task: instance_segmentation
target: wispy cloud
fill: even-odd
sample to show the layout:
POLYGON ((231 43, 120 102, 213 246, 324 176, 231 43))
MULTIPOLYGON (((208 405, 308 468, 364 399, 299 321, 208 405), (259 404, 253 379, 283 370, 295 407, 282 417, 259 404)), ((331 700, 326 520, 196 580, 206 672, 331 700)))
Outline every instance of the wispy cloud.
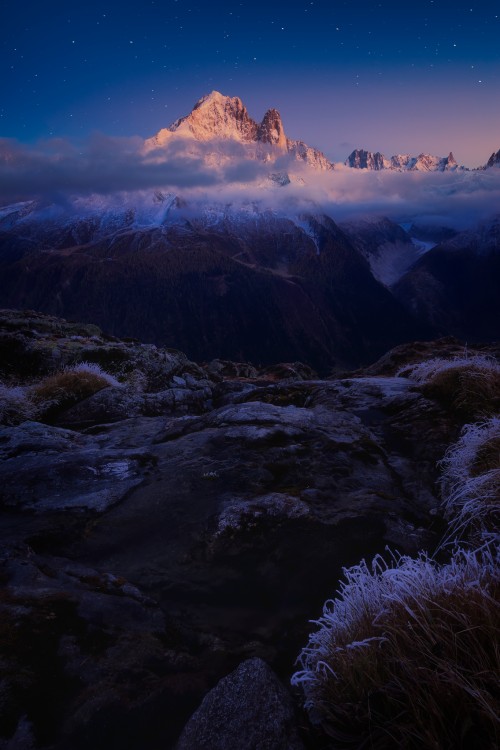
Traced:
POLYGON ((320 179, 317 184, 324 197, 316 196, 327 212, 337 218, 349 218, 365 214, 385 215, 396 221, 406 221, 419 220, 427 223, 453 226, 463 228, 499 213, 500 209, 500 168, 485 171, 430 173, 369 172, 346 169, 320 179))
POLYGON ((227 141, 200 143, 193 140, 173 139, 167 150, 145 151, 141 138, 112 138, 96 135, 81 145, 64 140, 46 141, 30 146, 8 139, 0 139, 0 202, 4 204, 36 198, 46 202, 70 203, 73 196, 129 194, 138 191, 162 189, 182 195, 192 211, 206 204, 232 204, 235 208, 249 200, 261 207, 287 213, 302 211, 324 211, 337 220, 370 214, 384 215, 396 221, 416 220, 462 228, 500 212, 500 169, 472 172, 442 173, 411 173, 369 172, 344 168, 328 172, 310 171, 298 162, 282 157, 274 162, 250 159, 242 144, 227 141), (285 187, 277 187, 267 177, 275 171, 288 171, 293 181, 285 187))
POLYGON ((60 194, 83 194, 96 193, 107 194, 123 190, 139 190, 166 185, 172 185, 178 188, 199 187, 217 184, 224 178, 216 171, 205 164, 202 154, 191 154, 188 158, 172 149, 167 159, 155 160, 146 158, 142 151, 142 140, 110 138, 101 135, 97 135, 81 145, 59 140, 39 143, 34 146, 27 146, 13 140, 0 139, 0 197, 3 201, 45 197, 60 194))

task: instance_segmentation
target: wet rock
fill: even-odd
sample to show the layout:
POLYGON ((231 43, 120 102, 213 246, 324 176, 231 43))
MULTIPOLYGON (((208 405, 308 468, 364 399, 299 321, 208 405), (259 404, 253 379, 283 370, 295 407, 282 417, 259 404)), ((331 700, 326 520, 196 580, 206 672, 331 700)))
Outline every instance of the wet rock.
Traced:
POLYGON ((233 750, 303 750, 303 745, 298 735, 290 697, 272 670, 260 659, 254 658, 244 662, 233 672, 218 683, 207 695, 184 729, 177 746, 177 750, 233 750))
POLYGON ((68 409, 59 412, 54 419, 55 424, 76 429, 81 429, 95 425, 119 421, 141 414, 144 397, 126 388, 111 387, 102 390, 68 409))
POLYGON ((102 512, 123 498, 131 489, 142 481, 141 473, 143 465, 148 463, 149 456, 145 453, 110 450, 101 451, 91 438, 79 435, 67 430, 31 422, 25 422, 16 428, 0 428, 0 456, 3 460, 0 465, 0 505, 7 508, 30 509, 41 511, 89 509, 102 512))
POLYGON ((201 414, 210 408, 212 401, 212 386, 207 380, 195 381, 195 385, 188 385, 184 379, 185 387, 174 387, 154 393, 140 393, 124 388, 107 388, 86 399, 75 406, 58 414, 56 423, 75 429, 81 429, 100 424, 115 422, 137 416, 145 416, 149 417, 190 413, 201 414))

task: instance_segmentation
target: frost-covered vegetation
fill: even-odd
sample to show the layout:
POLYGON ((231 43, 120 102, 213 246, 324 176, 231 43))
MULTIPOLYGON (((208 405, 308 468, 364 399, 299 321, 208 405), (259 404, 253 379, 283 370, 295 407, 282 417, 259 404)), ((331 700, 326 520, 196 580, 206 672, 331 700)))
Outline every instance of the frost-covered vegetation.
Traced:
POLYGON ((36 410, 35 404, 31 401, 27 388, 20 386, 9 386, 0 382, 0 424, 13 425, 34 417, 36 410))
POLYGON ((335 747, 406 748, 495 748, 500 740, 498 677, 500 670, 500 652, 497 646, 500 622, 500 571, 498 551, 492 546, 479 551, 456 551, 448 564, 439 566, 423 554, 417 559, 402 557, 388 565, 377 556, 370 569, 364 561, 348 570, 335 599, 326 603, 316 631, 299 657, 301 670, 294 675, 292 682, 302 688, 311 719, 336 741, 335 747))
POLYGON ((464 354, 463 356, 446 359, 441 357, 428 359, 424 361, 414 364, 406 365, 399 370, 398 374, 407 376, 421 383, 429 382, 443 372, 460 368, 467 368, 488 373, 496 372, 500 374, 500 367, 494 358, 488 356, 479 354, 469 355, 464 354))
POLYGON ((46 377, 35 383, 13 386, 0 383, 0 424, 15 425, 29 419, 42 419, 54 410, 67 408, 109 386, 121 386, 117 379, 103 370, 98 364, 83 362, 69 367, 46 377))
POLYGON ((416 364, 403 367, 398 373, 414 380, 420 384, 425 395, 438 400, 445 406, 452 409, 462 416, 471 419, 493 415, 500 410, 500 365, 495 359, 479 354, 469 356, 464 356, 452 359, 435 358, 416 364))
POLYGON ((365 561, 346 570, 335 598, 325 603, 323 613, 298 660, 300 669, 291 680, 301 691, 313 724, 334 741, 334 748, 410 749, 433 748, 492 750, 500 746, 500 702, 497 679, 500 672, 500 528, 500 366, 495 360, 480 355, 454 359, 433 359, 400 369, 399 374, 413 379, 428 397, 435 398, 466 424, 458 441, 450 447, 441 462, 441 488, 443 513, 450 527, 440 551, 449 558, 440 564, 423 552, 416 558, 393 555, 389 563, 377 556, 370 567, 365 561))
POLYGON ((102 334, 96 326, 77 324, 31 312, 0 311, 1 354, 0 359, 0 382, 5 384, 0 394, 0 424, 15 425, 30 420, 74 427, 88 426, 94 421, 111 421, 137 415, 156 416, 166 413, 186 413, 194 403, 202 411, 211 405, 213 379, 205 370, 189 360, 184 353, 130 340, 121 340, 102 334), (88 410, 80 404, 88 401, 88 410))
POLYGON ((450 447, 442 462, 443 473, 441 482, 445 514, 450 523, 453 533, 464 535, 482 536, 498 532, 500 519, 500 417, 496 416, 484 422, 466 425, 458 442, 450 447))
POLYGON ((116 380, 97 365, 83 363, 65 369, 58 373, 48 376, 31 388, 31 396, 41 414, 50 412, 54 409, 62 409, 67 408, 111 385, 118 384, 116 380))
POLYGON ((71 366, 65 368, 64 372, 69 373, 77 373, 95 375, 104 380, 108 386, 114 386, 116 387, 121 385, 119 381, 112 375, 104 370, 100 365, 96 363, 83 361, 71 366))

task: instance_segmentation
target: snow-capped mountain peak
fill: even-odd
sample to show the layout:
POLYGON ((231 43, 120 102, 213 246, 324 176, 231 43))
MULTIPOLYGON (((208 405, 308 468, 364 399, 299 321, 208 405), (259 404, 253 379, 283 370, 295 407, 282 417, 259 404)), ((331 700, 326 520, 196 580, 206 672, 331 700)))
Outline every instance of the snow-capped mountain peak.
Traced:
POLYGON ((374 153, 366 151, 362 149, 355 149, 350 155, 345 162, 346 166, 358 169, 367 169, 377 171, 391 168, 391 163, 379 152, 374 153))
POLYGON ((440 157, 422 153, 417 158, 414 165, 411 167, 412 171, 440 171, 442 172, 452 170, 456 170, 458 166, 451 152, 447 157, 440 157))
POLYGON ((189 114, 177 120, 170 126, 162 129, 154 136, 146 141, 146 147, 155 148, 166 145, 172 138, 173 134, 203 142, 215 139, 229 139, 244 142, 250 142, 256 139, 258 131, 258 125, 249 115, 247 110, 240 98, 225 96, 216 91, 212 91, 197 102, 189 114))
POLYGON ((146 152, 167 147, 176 138, 192 139, 199 142, 208 142, 220 140, 228 140, 252 147, 246 151, 249 158, 271 161, 283 154, 289 154, 294 160, 316 169, 325 170, 333 169, 333 165, 322 152, 307 145, 301 141, 287 139, 279 111, 273 108, 266 112, 261 123, 254 120, 249 114, 241 99, 224 95, 217 91, 213 91, 197 102, 189 114, 177 120, 170 126, 162 129, 154 136, 146 140, 144 145, 146 152))
POLYGON ((465 167, 459 167, 451 151, 447 157, 440 157, 422 153, 415 157, 408 154, 399 154, 391 156, 389 159, 379 152, 371 152, 360 149, 356 149, 350 155, 344 163, 351 168, 373 170, 412 171, 424 172, 437 171, 441 172, 448 171, 463 170, 465 167))

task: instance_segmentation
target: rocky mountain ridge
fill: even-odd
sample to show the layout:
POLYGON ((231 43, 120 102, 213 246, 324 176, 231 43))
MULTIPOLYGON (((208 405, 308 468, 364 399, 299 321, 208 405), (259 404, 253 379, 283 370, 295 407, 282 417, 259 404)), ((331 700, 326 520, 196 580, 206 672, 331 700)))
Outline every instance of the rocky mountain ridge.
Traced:
POLYGON ((425 334, 384 285, 372 275, 369 262, 336 223, 322 213, 289 217, 249 207, 245 212, 225 210, 194 214, 177 205, 172 196, 158 196, 136 216, 128 205, 110 214, 99 206, 85 216, 62 215, 50 220, 43 210, 5 216, 8 229, 0 234, 0 305, 41 309, 49 313, 69 315, 102 325, 115 334, 133 336, 155 343, 184 349, 193 359, 242 359, 268 364, 276 360, 307 360, 320 371, 339 363, 356 365, 376 357, 392 345, 425 334))
POLYGON ((420 320, 427 322, 437 333, 458 334, 463 338, 471 341, 484 340, 498 340, 500 336, 500 298, 498 292, 500 280, 500 220, 498 216, 493 219, 438 243, 419 258, 393 286, 393 293, 409 309, 413 310, 420 320))
POLYGON ((379 152, 371 152, 360 149, 356 149, 349 156, 345 162, 346 166, 357 169, 364 169, 377 171, 384 170, 389 170, 401 172, 439 172, 463 170, 466 168, 458 165, 451 151, 447 157, 440 157, 422 153, 415 157, 408 154, 398 155, 394 155, 388 158, 379 152))
POLYGON ((139 202, 81 199, 69 210, 31 202, 14 205, 0 213, 0 305, 40 309, 47 313, 70 316, 103 326, 116 335, 133 336, 152 343, 180 348, 198 362, 216 357, 268 364, 276 360, 306 360, 323 373, 332 367, 361 365, 396 344, 413 339, 452 334, 474 341, 498 339, 498 218, 461 233, 401 226, 381 217, 337 224, 324 214, 270 211, 252 204, 236 207, 215 205, 195 210, 176 195, 158 192, 140 196, 139 202))
MULTIPOLYGON (((288 139, 279 112, 273 108, 268 110, 260 123, 252 118, 240 98, 226 96, 216 91, 212 91, 197 102, 189 114, 177 120, 169 126, 161 129, 153 136, 145 140, 144 149, 147 155, 166 148, 180 138, 207 144, 219 141, 236 142, 245 147, 247 157, 267 161, 274 161, 281 156, 289 156, 291 160, 322 171, 335 170, 336 164, 328 159, 320 150, 309 146, 300 140, 288 139)), ((465 171, 465 167, 458 165, 451 151, 445 158, 421 152, 417 157, 404 153, 387 157, 382 153, 356 149, 344 161, 344 166, 356 169, 378 170, 388 170, 402 172, 434 172, 465 171)), ((498 154, 493 154, 482 170, 498 164, 498 154)))

